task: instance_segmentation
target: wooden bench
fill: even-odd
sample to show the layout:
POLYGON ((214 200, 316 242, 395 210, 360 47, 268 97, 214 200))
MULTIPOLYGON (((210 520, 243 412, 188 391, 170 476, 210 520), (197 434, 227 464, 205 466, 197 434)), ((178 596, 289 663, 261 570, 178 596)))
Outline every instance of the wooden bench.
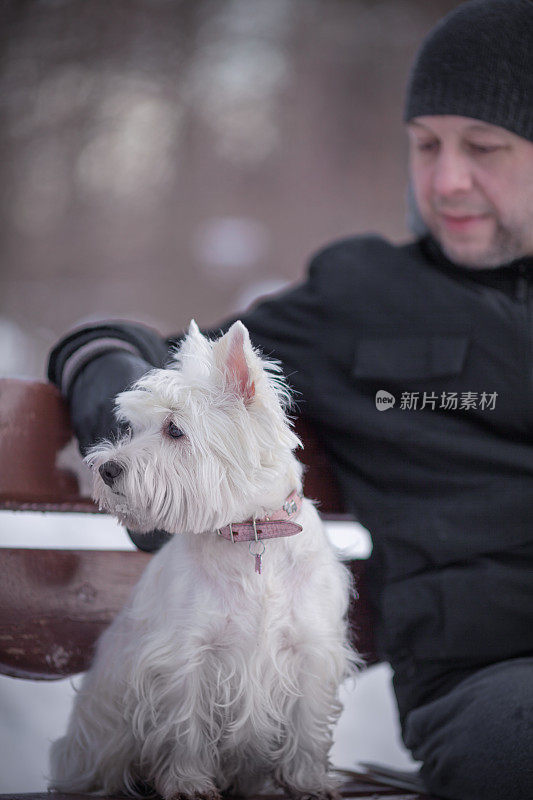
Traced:
MULTIPOLYGON (((86 670, 90 663, 96 640, 124 603, 151 556, 139 551, 58 550, 0 548, 0 672, 13 677, 43 680, 60 679, 86 670)), ((72 437, 66 406, 57 390, 50 384, 14 379, 0 379, 0 510, 100 513, 90 499, 80 496, 76 477, 56 466, 57 455, 72 437)), ((323 516, 328 519, 345 519, 339 492, 325 455, 312 431, 301 420, 296 427, 304 442, 303 460, 308 466, 305 485, 306 495, 320 500, 323 516)), ((353 636, 368 665, 378 662, 372 635, 372 617, 365 584, 364 561, 353 561, 349 563, 356 580, 359 597, 350 610, 350 623, 353 636)), ((385 797, 414 800, 423 796, 386 786, 370 775, 354 773, 341 792, 347 797, 385 797)), ((62 794, 0 795, 6 797, 62 799, 62 794)))

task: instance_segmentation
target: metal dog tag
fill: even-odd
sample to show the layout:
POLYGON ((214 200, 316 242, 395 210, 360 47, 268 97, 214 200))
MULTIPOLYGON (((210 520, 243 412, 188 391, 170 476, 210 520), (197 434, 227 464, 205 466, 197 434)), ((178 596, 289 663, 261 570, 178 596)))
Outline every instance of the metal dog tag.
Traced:
POLYGON ((252 556, 254 556, 255 562, 255 571, 257 574, 261 574, 261 559, 263 554, 265 550, 265 544, 259 539, 250 541, 249 546, 249 551, 252 556), (255 550, 255 548, 258 544, 261 548, 257 553, 255 550), (254 546, 254 549, 251 548, 254 546))

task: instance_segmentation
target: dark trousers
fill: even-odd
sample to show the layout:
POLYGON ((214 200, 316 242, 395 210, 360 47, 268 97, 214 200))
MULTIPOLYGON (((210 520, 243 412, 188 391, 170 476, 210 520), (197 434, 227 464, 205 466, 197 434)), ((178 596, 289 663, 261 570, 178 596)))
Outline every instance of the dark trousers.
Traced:
POLYGON ((533 800, 533 657, 509 660, 490 666, 468 677, 447 694, 410 712, 406 717, 404 729, 404 741, 416 759, 422 761, 421 776, 429 792, 443 798, 454 800, 533 800))

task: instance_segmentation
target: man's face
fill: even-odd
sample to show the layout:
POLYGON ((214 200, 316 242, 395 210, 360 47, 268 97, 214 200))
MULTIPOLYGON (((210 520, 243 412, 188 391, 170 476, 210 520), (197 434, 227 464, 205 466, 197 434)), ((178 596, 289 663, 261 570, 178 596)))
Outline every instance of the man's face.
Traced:
POLYGON ((533 143, 500 127, 466 117, 443 115, 417 117, 408 124, 411 178, 419 211, 428 228, 452 261, 474 268, 495 267, 525 255, 533 255, 533 143))

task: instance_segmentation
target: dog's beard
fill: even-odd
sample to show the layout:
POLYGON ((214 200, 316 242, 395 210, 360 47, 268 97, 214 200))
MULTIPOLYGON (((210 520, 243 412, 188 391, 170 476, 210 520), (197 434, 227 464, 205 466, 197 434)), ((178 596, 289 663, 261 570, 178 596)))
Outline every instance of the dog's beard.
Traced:
POLYGON ((227 505, 224 501, 229 493, 224 485, 222 470, 212 464, 204 470, 190 471, 182 464, 161 457, 141 458, 129 457, 128 451, 119 447, 100 449, 97 454, 93 452, 91 466, 93 473, 93 497, 101 509, 115 516, 119 522, 134 532, 143 533, 158 529, 173 533, 197 533, 215 529, 222 524, 218 518, 227 505), (115 461, 122 467, 123 473, 110 488, 99 475, 99 467, 107 461, 115 461))
POLYGON ((150 531, 157 527, 149 514, 147 509, 140 507, 119 490, 115 491, 105 485, 97 475, 94 481, 93 497, 101 510, 109 513, 113 516, 122 524, 132 531, 140 533, 145 533, 150 531))
POLYGON ((101 510, 105 511, 116 517, 119 522, 135 532, 145 533, 162 526, 162 507, 168 504, 168 487, 161 489, 166 485, 154 461, 143 458, 134 464, 127 454, 128 443, 117 442, 114 446, 102 445, 95 447, 86 459, 93 473, 93 498, 101 510), (109 460, 119 464, 123 472, 110 487, 100 477, 99 468, 109 460), (153 502, 159 497, 159 503, 153 502))

